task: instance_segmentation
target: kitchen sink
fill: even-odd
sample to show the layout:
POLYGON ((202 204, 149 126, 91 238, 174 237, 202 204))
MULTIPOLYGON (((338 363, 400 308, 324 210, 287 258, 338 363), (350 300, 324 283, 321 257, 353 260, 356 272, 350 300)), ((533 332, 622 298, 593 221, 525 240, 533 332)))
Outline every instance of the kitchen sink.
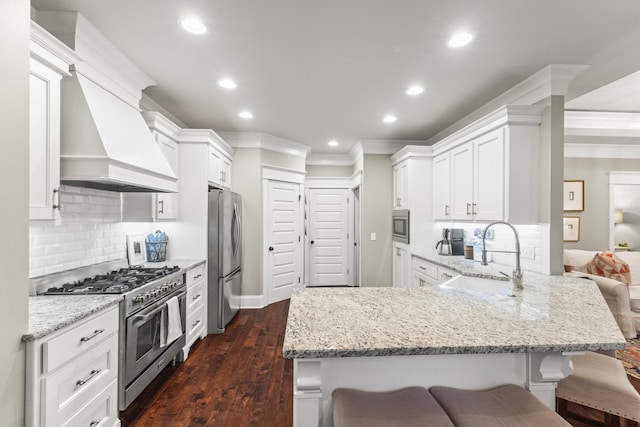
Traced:
POLYGON ((508 280, 497 280, 459 275, 439 285, 442 289, 456 289, 474 292, 478 292, 493 295, 507 293, 511 293, 512 289, 512 282, 508 280))

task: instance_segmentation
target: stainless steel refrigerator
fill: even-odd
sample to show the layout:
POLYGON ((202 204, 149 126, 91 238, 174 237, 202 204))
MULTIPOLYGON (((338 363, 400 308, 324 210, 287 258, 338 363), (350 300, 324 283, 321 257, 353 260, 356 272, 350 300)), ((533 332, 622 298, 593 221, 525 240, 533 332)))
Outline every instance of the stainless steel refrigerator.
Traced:
POLYGON ((242 279, 242 201, 240 195, 227 190, 210 189, 208 203, 208 334, 220 334, 224 332, 226 326, 239 310, 242 279))

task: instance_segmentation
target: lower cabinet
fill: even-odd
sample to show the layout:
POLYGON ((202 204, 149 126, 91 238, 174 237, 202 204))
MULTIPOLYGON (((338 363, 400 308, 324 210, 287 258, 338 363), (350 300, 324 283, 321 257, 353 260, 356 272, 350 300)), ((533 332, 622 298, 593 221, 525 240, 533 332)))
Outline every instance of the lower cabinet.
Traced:
POLYGON ((417 256, 412 256, 412 274, 413 278, 412 283, 412 287, 415 288, 437 285, 445 282, 459 275, 459 273, 441 266, 437 265, 417 256))
POLYGON ((393 287, 403 288, 407 288, 411 286, 410 281, 410 254, 409 245, 397 242, 393 242, 393 287))
POLYGON ((205 264, 203 263, 189 269, 186 276, 187 290, 186 325, 186 342, 180 358, 183 361, 187 359, 191 347, 197 339, 204 337, 206 335, 205 318, 206 305, 205 304, 205 264))
POLYGON ((118 411, 118 344, 119 308, 117 305, 92 315, 86 319, 59 330, 50 335, 26 343, 26 373, 25 426, 32 426, 119 426, 118 411))

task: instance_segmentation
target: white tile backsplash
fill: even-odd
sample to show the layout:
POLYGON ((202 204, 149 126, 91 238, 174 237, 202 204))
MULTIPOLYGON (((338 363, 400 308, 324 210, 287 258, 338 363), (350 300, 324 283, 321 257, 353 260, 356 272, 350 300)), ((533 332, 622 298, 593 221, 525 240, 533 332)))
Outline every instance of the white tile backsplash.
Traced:
POLYGON ((60 195, 61 205, 61 223, 31 221, 30 226, 30 265, 30 278, 107 261, 126 258, 126 234, 147 234, 155 229, 152 223, 121 223, 121 193, 68 186, 62 186, 60 195))

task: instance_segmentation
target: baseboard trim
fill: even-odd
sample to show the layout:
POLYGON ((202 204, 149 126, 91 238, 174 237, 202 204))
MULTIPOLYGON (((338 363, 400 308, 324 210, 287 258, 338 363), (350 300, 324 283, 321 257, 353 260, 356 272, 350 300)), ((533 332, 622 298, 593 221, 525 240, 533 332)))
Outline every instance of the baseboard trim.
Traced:
POLYGON ((244 295, 240 297, 240 309, 258 309, 266 307, 265 299, 263 295, 244 295))

